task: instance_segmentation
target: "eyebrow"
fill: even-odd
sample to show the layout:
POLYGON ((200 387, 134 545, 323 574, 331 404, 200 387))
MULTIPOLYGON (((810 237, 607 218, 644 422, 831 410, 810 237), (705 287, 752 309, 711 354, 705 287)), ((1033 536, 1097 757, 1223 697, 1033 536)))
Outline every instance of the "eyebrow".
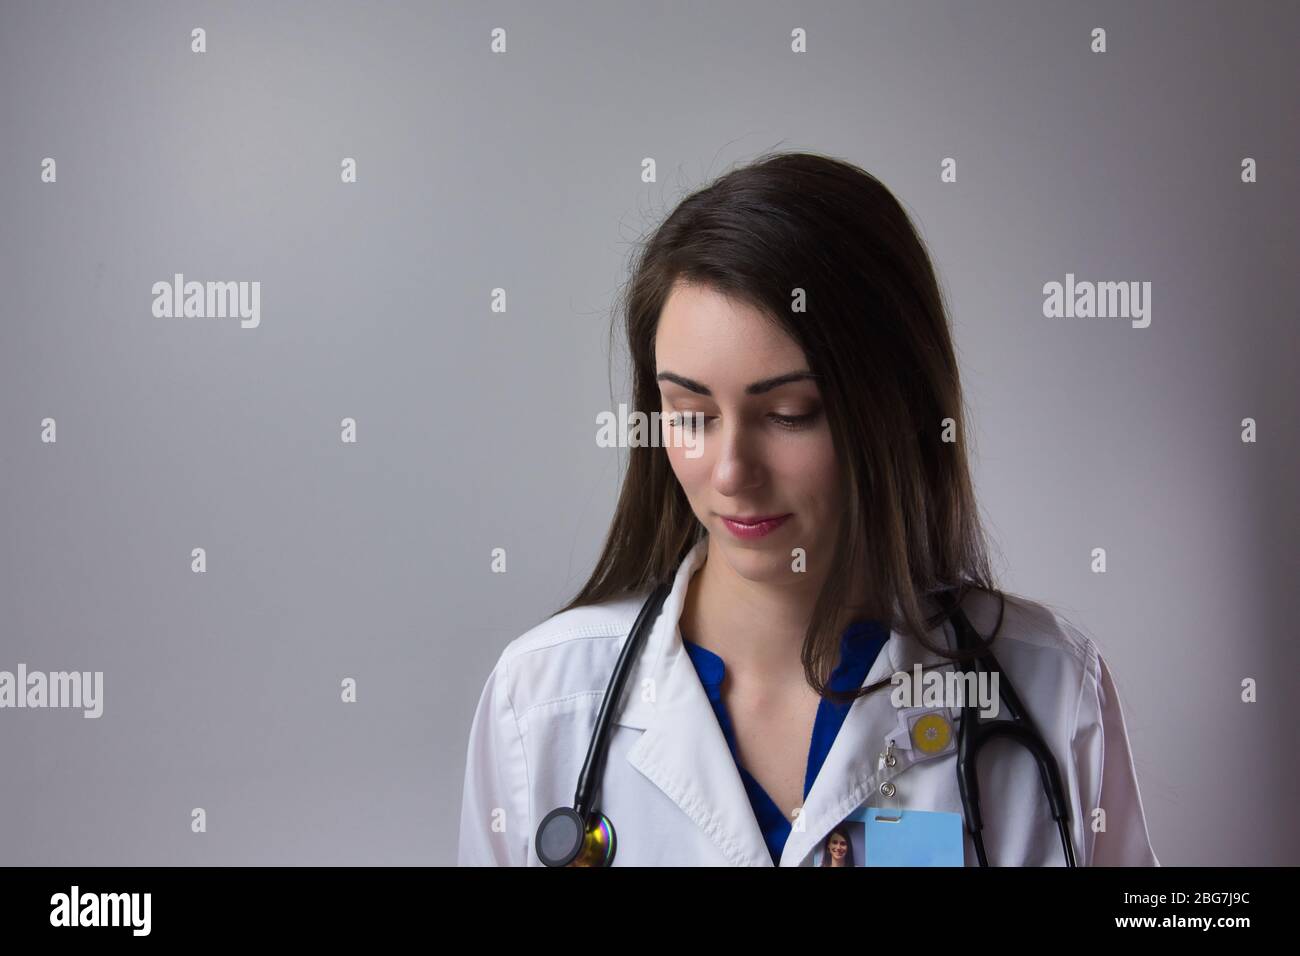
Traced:
MULTIPOLYGON (((791 372, 752 383, 745 387, 745 394, 755 395, 767 392, 787 383, 804 380, 816 380, 817 376, 809 370, 791 372)), ((668 371, 657 374, 657 381, 669 381, 699 394, 712 397, 712 392, 708 387, 687 377, 668 371)))

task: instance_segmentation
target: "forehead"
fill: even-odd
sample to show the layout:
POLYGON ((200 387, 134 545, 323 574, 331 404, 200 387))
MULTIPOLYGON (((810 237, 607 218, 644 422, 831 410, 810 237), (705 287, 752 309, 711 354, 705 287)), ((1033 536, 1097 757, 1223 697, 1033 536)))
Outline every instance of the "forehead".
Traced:
POLYGON ((655 338, 656 364, 660 370, 670 370, 711 384, 734 380, 747 383, 764 377, 806 367, 805 358, 799 344, 765 314, 749 304, 726 296, 707 286, 679 282, 673 288, 661 312, 655 338))

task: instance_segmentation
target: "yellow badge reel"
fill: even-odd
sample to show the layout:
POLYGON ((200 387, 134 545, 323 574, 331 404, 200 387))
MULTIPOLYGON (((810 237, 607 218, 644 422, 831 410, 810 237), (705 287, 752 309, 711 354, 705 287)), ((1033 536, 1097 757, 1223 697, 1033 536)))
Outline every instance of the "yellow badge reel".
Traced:
POLYGON ((948 745, 952 735, 951 724, 945 716, 932 712, 921 717, 913 725, 911 735, 914 748, 925 754, 935 754, 943 751, 948 745))

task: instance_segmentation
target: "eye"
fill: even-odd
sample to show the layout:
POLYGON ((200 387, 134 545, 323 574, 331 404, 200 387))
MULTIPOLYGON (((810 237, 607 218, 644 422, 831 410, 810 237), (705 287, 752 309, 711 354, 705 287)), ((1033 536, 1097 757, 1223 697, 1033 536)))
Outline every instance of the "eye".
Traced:
POLYGON ((674 426, 693 432, 697 430, 697 423, 706 423, 715 416, 706 416, 698 412, 677 412, 672 414, 671 419, 674 426))
MULTIPOLYGON (((771 421, 782 428, 790 430, 799 430, 810 426, 820 416, 820 409, 801 415, 786 415, 772 414, 768 416, 771 421)), ((671 424, 686 431, 695 432, 716 418, 699 412, 677 412, 671 414, 670 419, 671 424)))
POLYGON ((819 410, 802 415, 794 416, 785 416, 774 414, 768 417, 781 427, 793 430, 798 430, 807 427, 813 423, 820 413, 819 410))

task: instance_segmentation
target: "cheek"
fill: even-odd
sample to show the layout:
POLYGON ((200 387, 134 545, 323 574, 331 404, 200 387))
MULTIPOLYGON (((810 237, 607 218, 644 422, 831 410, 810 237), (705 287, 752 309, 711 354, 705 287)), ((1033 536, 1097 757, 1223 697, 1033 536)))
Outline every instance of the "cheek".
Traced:
POLYGON ((688 447, 669 446, 664 449, 674 474, 688 496, 693 495, 699 486, 708 481, 711 473, 711 467, 707 459, 707 454, 694 454, 688 447))
POLYGON ((824 440, 785 445, 776 451, 773 458, 773 473, 785 488, 804 498, 826 499, 833 495, 837 479, 837 461, 829 434, 824 440))

